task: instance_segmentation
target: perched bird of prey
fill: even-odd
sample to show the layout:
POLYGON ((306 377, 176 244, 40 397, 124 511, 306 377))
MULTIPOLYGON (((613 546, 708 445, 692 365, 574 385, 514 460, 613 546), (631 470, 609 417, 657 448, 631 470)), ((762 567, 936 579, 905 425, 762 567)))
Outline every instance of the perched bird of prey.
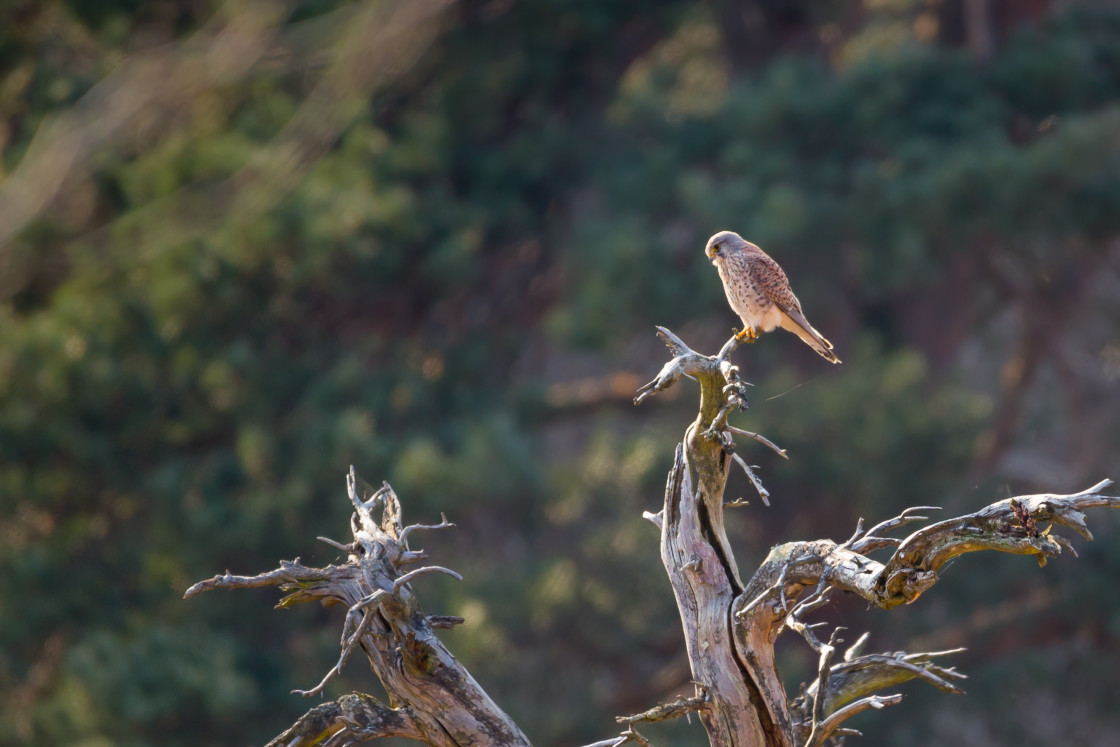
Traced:
POLYGON ((832 351, 833 345, 808 322, 783 270, 775 261, 757 246, 731 231, 721 231, 710 238, 706 247, 706 255, 717 268, 730 306, 742 320, 745 328, 736 335, 753 343, 761 332, 768 332, 779 326, 795 334, 824 358, 834 364, 840 364, 840 360, 832 351))

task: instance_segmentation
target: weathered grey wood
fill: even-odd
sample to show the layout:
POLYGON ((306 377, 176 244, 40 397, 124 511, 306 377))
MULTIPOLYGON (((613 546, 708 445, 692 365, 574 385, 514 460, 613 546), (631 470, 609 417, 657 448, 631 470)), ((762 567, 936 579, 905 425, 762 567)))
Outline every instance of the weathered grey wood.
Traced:
POLYGON ((667 484, 662 518, 661 555, 678 604, 693 676, 707 694, 708 706, 700 715, 713 747, 792 745, 792 726, 785 695, 773 661, 773 647, 739 636, 732 617, 733 604, 744 588, 724 527, 723 494, 732 460, 722 434, 729 411, 745 406, 745 386, 727 359, 738 343, 733 337, 715 357, 696 354, 669 330, 658 329, 674 356, 657 378, 639 391, 638 404, 650 393, 661 391, 686 375, 700 384, 700 407, 696 420, 688 427, 683 444, 678 446, 667 484))
MULTIPOLYGON (((862 518, 847 542, 820 539, 776 545, 744 584, 723 524, 725 485, 732 464, 742 467, 765 503, 769 494, 750 466, 735 451, 734 435, 746 436, 786 457, 785 452, 763 436, 728 425, 728 414, 746 408, 746 384, 728 358, 739 342, 732 337, 715 357, 698 354, 667 329, 657 328, 674 356, 652 382, 639 389, 636 404, 688 377, 700 384, 700 409, 676 449, 660 513, 646 515, 661 531, 661 555, 677 601, 696 694, 617 721, 628 726, 621 734, 588 747, 650 746, 635 725, 697 713, 714 747, 817 747, 840 735, 859 734, 841 724, 853 714, 898 703, 901 695, 876 695, 877 690, 920 679, 946 692, 960 693, 963 675, 933 659, 962 651, 863 654, 865 634, 838 661, 841 628, 820 639, 807 617, 826 603, 834 588, 857 594, 882 610, 912 602, 936 583, 947 561, 963 553, 984 550, 1035 555, 1041 564, 1073 546, 1051 528, 1062 525, 1091 540, 1083 510, 1093 507, 1120 507, 1120 498, 1100 494, 1112 483, 1107 479, 1080 493, 1031 495, 999 501, 974 513, 930 524, 899 540, 887 534, 909 523, 924 520, 933 507, 914 507, 864 532, 862 518), (818 655, 818 676, 791 700, 782 686, 774 658, 774 642, 786 630, 797 632, 818 655), (881 563, 867 554, 891 549, 891 556, 881 563)), ((349 555, 344 564, 310 569, 297 561, 282 561, 278 569, 255 576, 219 575, 190 587, 185 598, 210 590, 275 586, 286 592, 278 607, 315 601, 346 606, 338 661, 318 685, 300 694, 318 695, 360 648, 389 695, 388 705, 360 692, 314 707, 268 747, 341 747, 393 735, 441 747, 529 745, 527 738, 444 647, 432 631, 464 622, 460 617, 424 615, 411 584, 427 574, 459 575, 442 566, 420 565, 428 556, 407 543, 414 532, 451 527, 445 518, 436 525, 403 525, 399 500, 387 483, 374 491, 351 469, 347 485, 353 509, 351 543, 319 538, 349 555)))
POLYGON ((696 353, 668 329, 657 328, 673 356, 654 380, 639 389, 636 404, 688 377, 700 383, 699 415, 686 431, 667 482, 664 509, 651 519, 661 528, 662 557, 678 602, 694 680, 707 700, 701 717, 713 746, 772 747, 819 745, 844 732, 840 724, 855 713, 899 703, 901 695, 877 696, 874 692, 915 678, 955 694, 964 675, 933 663, 935 657, 958 652, 859 654, 865 636, 837 663, 833 663, 840 642, 837 629, 826 641, 818 638, 804 617, 827 602, 833 588, 853 593, 884 610, 914 601, 937 582, 939 572, 950 559, 966 552, 987 550, 1036 555, 1040 563, 1073 546, 1042 524, 1063 525, 1091 540, 1083 510, 1090 507, 1120 507, 1120 498, 1100 495, 1110 480, 1073 495, 1044 494, 998 501, 974 513, 929 525, 900 540, 885 535, 907 523, 926 520, 933 507, 913 507, 865 532, 860 521, 855 534, 843 544, 829 539, 785 543, 772 548, 757 571, 743 584, 723 526, 723 495, 729 468, 735 462, 743 468, 765 502, 768 494, 753 471, 734 451, 733 435, 750 437, 786 457, 784 451, 762 436, 727 424, 728 414, 745 406, 746 385, 727 358, 739 342, 733 337, 715 357, 696 353), (775 670, 774 642, 786 629, 798 632, 819 655, 819 676, 790 701, 775 670), (894 547, 886 562, 874 561, 867 553, 894 547))
POLYGON ((399 500, 388 484, 364 496, 359 492, 363 483, 352 468, 348 480, 348 493, 356 511, 352 519, 353 543, 331 543, 350 552, 346 564, 310 569, 297 562, 282 562, 279 569, 253 577, 220 575, 192 586, 185 594, 187 598, 212 589, 248 588, 273 585, 288 593, 278 604, 279 608, 312 601, 345 605, 348 611, 344 620, 340 659, 319 685, 301 694, 316 695, 345 664, 351 652, 360 647, 390 697, 388 707, 368 695, 354 694, 313 709, 290 729, 269 744, 273 747, 293 747, 316 744, 338 747, 387 736, 405 736, 438 747, 485 746, 528 746, 530 741, 445 648, 432 629, 453 624, 458 619, 424 615, 410 582, 429 573, 459 575, 438 565, 409 568, 424 556, 408 547, 409 535, 418 530, 451 527, 446 521, 434 526, 403 526, 399 500))

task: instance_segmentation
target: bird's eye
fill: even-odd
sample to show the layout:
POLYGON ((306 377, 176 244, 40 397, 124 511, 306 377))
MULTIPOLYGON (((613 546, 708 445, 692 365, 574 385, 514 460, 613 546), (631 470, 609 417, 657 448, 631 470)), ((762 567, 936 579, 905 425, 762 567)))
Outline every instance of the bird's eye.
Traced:
POLYGON ((719 251, 721 245, 718 243, 717 243, 713 246, 713 250, 715 251, 719 251))

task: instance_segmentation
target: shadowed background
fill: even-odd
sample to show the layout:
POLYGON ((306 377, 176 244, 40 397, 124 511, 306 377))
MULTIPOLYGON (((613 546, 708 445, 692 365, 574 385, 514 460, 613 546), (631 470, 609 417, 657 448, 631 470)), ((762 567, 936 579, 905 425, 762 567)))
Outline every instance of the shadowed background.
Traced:
MULTIPOLYGON (((696 349, 714 353, 736 323, 702 247, 716 229, 734 229, 770 252, 785 268, 810 320, 834 343, 845 365, 831 368, 793 336, 779 330, 734 355, 754 387, 750 410, 731 419, 790 450, 788 463, 757 444, 740 447, 771 490, 773 507, 758 506, 743 475, 733 476, 728 495, 752 500, 728 518, 745 576, 777 541, 850 536, 860 515, 874 522, 921 503, 963 513, 1014 493, 1079 490, 1117 472, 1120 456, 1120 4, 1037 0, 788 0, 673 2, 535 0, 352 2, 13 0, 0 9, 0 745, 263 744, 312 705, 288 691, 313 686, 337 657, 338 610, 273 611, 274 590, 180 600, 188 584, 221 571, 262 572, 286 557, 324 565, 338 556, 315 535, 346 539, 345 470, 393 483, 409 521, 432 522, 444 511, 459 528, 423 538, 434 560, 466 576, 416 582, 428 611, 469 620, 441 637, 538 745, 576 745, 616 733, 613 717, 691 689, 679 621, 646 511, 658 509, 673 447, 694 414, 696 390, 687 382, 635 410, 630 397, 667 359, 652 325, 668 325, 696 349)), ((904 686, 904 705, 853 719, 868 745, 1109 745, 1118 743, 1120 519, 1102 513, 1091 519, 1098 540, 1040 570, 1025 557, 965 556, 916 604, 887 614, 840 602, 822 617, 872 635, 869 650, 970 648, 955 662, 971 676, 965 698, 904 686)), ((815 668, 815 655, 793 640, 780 650, 791 690, 815 668)), ((649 727, 655 744, 707 744, 699 723, 649 727)), ((357 658, 328 694, 379 688, 357 658)))

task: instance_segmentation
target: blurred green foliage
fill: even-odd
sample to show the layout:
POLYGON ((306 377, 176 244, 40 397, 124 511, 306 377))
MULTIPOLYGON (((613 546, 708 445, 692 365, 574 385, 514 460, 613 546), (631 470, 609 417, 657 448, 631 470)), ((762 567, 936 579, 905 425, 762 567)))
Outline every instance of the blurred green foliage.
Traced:
MULTIPOLYGON (((446 515, 459 529, 425 539, 438 562, 464 572, 465 582, 421 581, 430 611, 467 616, 469 624, 444 635, 452 649, 538 744, 578 744, 611 734, 614 714, 640 710, 689 683, 676 613, 644 510, 656 510, 673 445, 694 413, 691 388, 632 410, 627 373, 649 379, 665 360, 651 325, 667 324, 698 349, 716 349, 734 321, 700 249, 710 232, 732 227, 770 250, 786 268, 811 320, 836 342, 846 365, 834 371, 781 331, 738 354, 758 393, 742 423, 790 449, 790 463, 753 450, 776 505, 731 516, 746 572, 779 540, 849 535, 859 515, 875 521, 916 503, 969 511, 1015 490, 1083 489, 1111 471, 1120 434, 1116 240, 1120 218, 1120 14, 1079 8, 1001 24, 994 57, 981 63, 948 34, 919 40, 934 3, 827 3, 797 19, 826 43, 806 49, 792 38, 759 61, 735 45, 720 2, 466 2, 445 14, 439 35, 413 68, 371 93, 355 121, 280 202, 257 214, 223 186, 273 140, 310 93, 313 65, 253 76, 210 90, 123 146, 97 150, 40 217, 0 252, 0 270, 15 279, 0 316, 0 744, 258 744, 280 732, 308 706, 288 691, 313 684, 334 660, 339 615, 303 610, 277 615, 266 592, 180 601, 188 584, 222 570, 255 573, 293 556, 321 564, 336 558, 315 536, 344 537, 349 521, 342 477, 351 463, 369 480, 390 479, 414 522, 446 515), (882 29, 901 20, 905 34, 884 48, 882 29)), ((1056 714, 1079 696, 1115 690, 1117 672, 1092 660, 1118 653, 1120 607, 1101 595, 1120 559, 1117 522, 1106 517, 1089 557, 1039 571, 1021 561, 988 569, 966 557, 928 597, 892 618, 849 609, 843 624, 876 633, 871 646, 979 645, 963 668, 978 675, 967 702, 914 691, 918 707, 857 723, 877 745, 960 740, 963 727, 982 719, 993 743, 1054 744, 1044 732, 1001 731, 1045 697, 1056 714), (1054 594, 990 630, 974 623, 976 610, 1026 597, 1036 583, 1054 594), (1011 626, 1013 646, 989 641, 1011 626)), ((139 48, 189 38, 219 10, 207 2, 14 2, 0 11, 0 166, 11 173, 43 125, 139 48)), ((1075 710, 1081 744, 1114 742, 1120 725, 1109 703, 1089 696, 1075 710)), ((284 28, 329 19, 345 2, 299 4, 284 28)), ((697 724, 650 731, 664 743, 704 743, 697 724)), ((377 689, 357 662, 333 691, 377 689)), ((791 681, 813 662, 791 651, 791 681)))

